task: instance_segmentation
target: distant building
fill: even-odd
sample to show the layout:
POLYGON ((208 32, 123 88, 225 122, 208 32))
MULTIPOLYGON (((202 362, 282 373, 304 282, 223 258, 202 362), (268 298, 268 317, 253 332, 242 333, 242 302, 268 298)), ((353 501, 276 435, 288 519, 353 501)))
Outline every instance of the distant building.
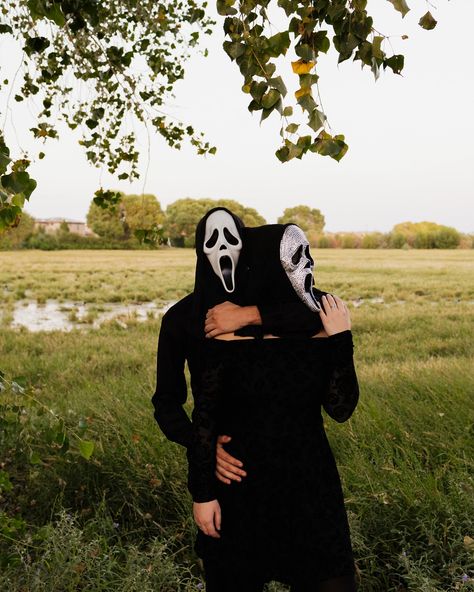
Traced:
POLYGON ((43 229, 46 234, 53 234, 58 231, 63 221, 67 223, 70 232, 83 236, 99 236, 87 226, 86 222, 56 217, 54 218, 43 218, 35 219, 34 230, 43 229))

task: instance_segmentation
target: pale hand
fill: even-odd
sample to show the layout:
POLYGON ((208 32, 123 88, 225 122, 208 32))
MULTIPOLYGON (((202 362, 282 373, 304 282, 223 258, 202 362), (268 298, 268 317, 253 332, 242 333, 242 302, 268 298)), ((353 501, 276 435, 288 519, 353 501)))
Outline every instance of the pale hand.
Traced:
POLYGON ((227 435, 219 435, 216 444, 216 465, 215 476, 221 481, 226 484, 230 484, 231 480, 240 481, 242 480, 241 476, 245 476, 248 474, 242 469, 238 467, 243 467, 243 463, 238 459, 234 457, 224 450, 222 444, 230 441, 231 437, 227 435))
POLYGON ((247 325, 254 324, 261 324, 261 319, 257 306, 239 306, 229 301, 225 301, 209 309, 206 315, 205 326, 206 337, 211 338, 221 334, 233 332, 247 325))
POLYGON ((220 538, 220 534, 216 531, 221 529, 221 510, 220 505, 217 499, 206 502, 193 502, 193 513, 196 524, 205 534, 216 538, 220 538))
POLYGON ((346 330, 351 329, 351 322, 349 309, 345 303, 337 296, 328 294, 322 296, 321 300, 323 307, 319 314, 325 330, 328 335, 332 335, 346 330))

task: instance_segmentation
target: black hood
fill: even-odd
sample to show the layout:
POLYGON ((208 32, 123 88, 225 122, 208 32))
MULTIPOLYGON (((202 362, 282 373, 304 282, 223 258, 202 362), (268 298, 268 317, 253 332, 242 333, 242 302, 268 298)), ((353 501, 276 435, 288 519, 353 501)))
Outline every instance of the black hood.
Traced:
POLYGON ((242 248, 235 271, 235 286, 233 292, 227 292, 223 285, 221 280, 214 271, 208 258, 204 252, 204 242, 207 218, 214 212, 222 210, 231 215, 235 222, 238 231, 243 241, 243 234, 244 224, 242 220, 225 207, 215 207, 208 211, 202 219, 197 223, 195 235, 196 264, 194 294, 194 331, 199 337, 204 337, 204 323, 207 310, 219 303, 226 301, 230 301, 240 305, 245 304, 245 298, 248 269, 245 259, 245 247, 242 248))
MULTIPOLYGON (((245 246, 246 260, 250 269, 249 279, 247 284, 246 299, 249 304, 262 305, 270 305, 284 302, 289 303, 299 303, 306 306, 295 291, 282 265, 280 258, 280 245, 283 234, 289 224, 269 224, 263 226, 243 229, 243 241, 245 246)), ((313 279, 312 294, 320 304, 322 295, 329 293, 315 288, 313 279)), ((319 318, 319 314, 314 312, 315 317, 319 318)))

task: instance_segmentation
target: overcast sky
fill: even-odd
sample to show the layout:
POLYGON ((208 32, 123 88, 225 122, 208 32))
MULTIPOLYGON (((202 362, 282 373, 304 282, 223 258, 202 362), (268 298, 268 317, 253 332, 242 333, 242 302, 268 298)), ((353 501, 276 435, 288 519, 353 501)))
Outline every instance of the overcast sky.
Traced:
MULTIPOLYGON (((222 50, 221 16, 215 15, 218 22, 213 37, 204 39, 210 53, 207 58, 196 56, 188 63, 186 80, 177 85, 176 98, 171 108, 182 120, 205 132, 208 140, 218 147, 217 156, 198 157, 189 146, 177 152, 156 137, 152 138, 150 169, 144 191, 156 194, 163 207, 181 197, 234 199, 255 208, 271 223, 288 207, 302 203, 320 209, 326 218, 326 230, 388 230, 397 222, 429 220, 453 226, 464 232, 473 232, 472 200, 474 193, 473 141, 474 123, 472 112, 474 89, 471 40, 474 9, 473 0, 438 0, 436 8, 418 0, 409 1, 412 10, 403 20, 387 1, 374 0, 368 5, 378 30, 394 36, 391 40, 396 53, 405 53, 403 77, 383 71, 377 83, 369 70, 350 60, 338 66, 336 54, 331 52, 319 60, 318 68, 323 104, 333 132, 345 134, 350 149, 341 162, 311 154, 282 165, 273 154, 280 144, 280 121, 276 113, 259 126, 259 114, 247 111, 248 97, 241 92, 242 79, 237 67, 222 50), (439 23, 433 31, 422 30, 416 22, 429 7, 439 23), (407 34, 410 38, 402 41, 397 35, 407 34)), ((60 140, 46 145, 46 158, 33 166, 31 172, 39 184, 25 210, 37 217, 61 216, 84 220, 94 192, 99 186, 100 171, 89 166, 73 132, 65 130, 60 140)), ((34 144, 25 130, 32 126, 19 119, 30 117, 27 110, 13 112, 16 134, 8 117, 5 132, 13 149, 30 147, 34 144)), ((117 188, 129 193, 142 193, 142 181, 132 184, 120 182, 104 173, 101 180, 105 188, 117 188)), ((19 56, 4 39, 0 44, 2 64, 7 51, 7 68, 2 71, 3 77, 18 66, 19 56)), ((297 78, 288 68, 285 72, 289 90, 294 90, 297 78)), ((295 58, 289 53, 288 62, 295 58)))

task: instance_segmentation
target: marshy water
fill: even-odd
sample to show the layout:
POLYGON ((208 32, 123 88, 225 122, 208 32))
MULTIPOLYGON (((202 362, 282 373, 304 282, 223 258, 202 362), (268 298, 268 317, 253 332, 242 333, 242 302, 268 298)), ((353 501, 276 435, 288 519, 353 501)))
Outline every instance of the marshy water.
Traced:
POLYGON ((52 331, 56 330, 69 331, 75 328, 82 329, 99 328, 104 322, 112 320, 125 328, 128 322, 141 322, 156 318, 167 311, 174 304, 174 300, 164 305, 159 305, 153 302, 131 303, 126 304, 122 303, 86 303, 78 301, 61 301, 53 299, 48 299, 44 302, 38 302, 34 300, 20 300, 14 303, 13 310, 8 313, 0 311, 0 318, 4 324, 16 329, 23 327, 33 332, 42 331, 52 331))

